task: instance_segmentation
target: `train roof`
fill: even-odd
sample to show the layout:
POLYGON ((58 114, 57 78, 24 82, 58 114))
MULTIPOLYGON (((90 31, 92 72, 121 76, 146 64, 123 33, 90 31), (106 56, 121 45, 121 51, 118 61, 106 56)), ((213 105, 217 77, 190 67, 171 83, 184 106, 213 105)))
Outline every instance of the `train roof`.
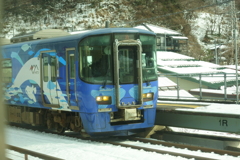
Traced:
POLYGON ((28 41, 11 44, 9 44, 2 47, 4 48, 9 46, 14 47, 12 46, 17 46, 22 45, 28 43, 32 43, 32 44, 36 43, 40 44, 41 43, 50 43, 54 41, 55 42, 66 41, 75 40, 79 40, 84 38, 88 36, 95 35, 111 33, 126 33, 131 32, 138 33, 142 32, 141 33, 145 34, 156 35, 153 32, 141 29, 133 28, 102 28, 104 29, 100 29, 90 30, 76 34, 69 35, 58 37, 51 38, 45 39, 40 39, 28 41))
POLYGON ((104 29, 88 30, 88 31, 77 34, 75 34, 72 36, 77 35, 75 36, 82 35, 84 37, 94 35, 100 34, 115 33, 123 33, 130 32, 141 33, 139 32, 146 34, 150 34, 155 35, 155 33, 153 33, 153 32, 141 29, 133 28, 102 28, 104 29))
POLYGON ((39 39, 45 39, 50 38, 64 36, 69 35, 71 34, 63 30, 59 29, 46 29, 44 30, 36 31, 28 33, 20 34, 11 38, 11 42, 14 43, 22 42, 27 41, 39 39))

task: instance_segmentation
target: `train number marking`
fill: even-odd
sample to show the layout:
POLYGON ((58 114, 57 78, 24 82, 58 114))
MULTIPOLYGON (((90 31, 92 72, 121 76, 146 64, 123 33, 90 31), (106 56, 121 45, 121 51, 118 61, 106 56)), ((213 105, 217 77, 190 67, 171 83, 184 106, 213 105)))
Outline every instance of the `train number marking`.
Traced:
POLYGON ((221 119, 219 120, 220 126, 228 126, 228 121, 224 119, 221 119))

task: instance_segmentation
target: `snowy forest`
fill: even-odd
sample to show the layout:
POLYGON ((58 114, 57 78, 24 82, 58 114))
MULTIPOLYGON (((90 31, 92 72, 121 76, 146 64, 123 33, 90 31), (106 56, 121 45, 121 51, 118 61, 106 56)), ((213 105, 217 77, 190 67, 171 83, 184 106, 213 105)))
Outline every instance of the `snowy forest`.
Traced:
POLYGON ((4 0, 4 17, 2 22, 3 26, 1 37, 7 38, 9 39, 17 35, 45 29, 53 28, 62 29, 66 31, 72 31, 88 29, 103 28, 106 21, 110 21, 110 27, 133 27, 142 23, 147 23, 175 30, 181 33, 188 38, 189 50, 187 54, 199 60, 212 61, 214 55, 212 55, 209 46, 219 44, 226 47, 222 52, 221 56, 225 58, 225 62, 229 64, 233 63, 231 60, 233 56, 232 44, 233 42, 233 36, 232 32, 235 19, 237 23, 237 34, 239 30, 238 26, 240 14, 240 1, 224 0, 138 0, 4 0))

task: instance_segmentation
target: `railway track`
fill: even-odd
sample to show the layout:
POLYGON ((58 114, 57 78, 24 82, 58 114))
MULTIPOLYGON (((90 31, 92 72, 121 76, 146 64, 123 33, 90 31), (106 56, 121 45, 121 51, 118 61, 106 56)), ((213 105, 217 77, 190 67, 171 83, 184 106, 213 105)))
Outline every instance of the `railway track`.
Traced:
POLYGON ((196 151, 201 150, 202 152, 206 152, 210 153, 213 152, 220 155, 227 155, 225 154, 237 157, 240 156, 240 152, 225 150, 216 149, 203 147, 196 146, 183 144, 175 143, 171 142, 167 142, 158 140, 150 139, 135 137, 129 137, 129 140, 138 141, 145 143, 149 143, 159 145, 161 145, 169 147, 175 146, 173 147, 177 148, 184 149, 186 148, 192 151, 196 151))
MULTIPOLYGON (((129 140, 126 144, 126 142, 117 141, 111 140, 112 141, 106 140, 101 140, 99 141, 98 139, 98 142, 100 142, 116 145, 125 147, 129 147, 133 149, 144 150, 144 151, 155 152, 161 154, 166 154, 174 156, 178 156, 186 158, 194 158, 196 160, 217 160, 214 158, 210 158, 202 156, 198 156, 193 154, 187 154, 174 151, 167 150, 163 149, 155 149, 154 146, 150 147, 145 147, 131 144, 127 144, 129 143, 129 140)), ((151 143, 151 141, 148 140, 150 139, 145 139, 144 142, 145 140, 148 144, 149 142, 151 143)), ((132 143, 134 143, 137 141, 132 141, 132 143)))
MULTIPOLYGON (((70 137, 83 140, 90 140, 88 141, 103 143, 110 144, 118 146, 127 147, 134 149, 147 151, 149 152, 153 152, 161 154, 166 154, 174 156, 179 156, 185 158, 193 158, 196 160, 209 160, 220 159, 208 156, 214 152, 216 154, 220 157, 223 155, 227 155, 235 157, 240 157, 240 152, 222 150, 200 147, 188 145, 174 143, 170 142, 166 142, 158 140, 146 138, 132 137, 120 137, 114 138, 116 137, 106 138, 88 138, 80 136, 78 133, 67 132, 66 134, 60 134, 53 132, 44 130, 45 133, 49 133, 58 135, 63 136, 70 137), (201 155, 199 155, 199 152, 201 152, 201 155), (187 149, 187 154, 186 152, 187 149)), ((38 131, 43 132, 43 130, 37 129, 30 127, 24 127, 24 128, 38 131)))

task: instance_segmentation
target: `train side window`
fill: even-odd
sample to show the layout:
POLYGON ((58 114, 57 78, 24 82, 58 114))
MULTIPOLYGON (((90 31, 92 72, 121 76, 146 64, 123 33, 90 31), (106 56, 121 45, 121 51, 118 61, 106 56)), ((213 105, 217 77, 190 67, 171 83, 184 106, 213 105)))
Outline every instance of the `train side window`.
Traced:
POLYGON ((133 83, 134 81, 134 77, 135 77, 134 73, 136 72, 134 69, 134 62, 136 58, 134 51, 136 51, 136 47, 119 47, 119 72, 120 70, 119 75, 120 83, 133 83))
POLYGON ((10 83, 12 80, 12 63, 11 59, 5 59, 3 60, 2 61, 2 73, 1 78, 2 76, 2 82, 6 83, 10 83))
POLYGON ((79 64, 80 78, 89 83, 108 84, 112 83, 113 79, 113 76, 111 76, 112 70, 112 55, 111 50, 112 52, 111 45, 111 36, 109 35, 96 35, 98 36, 94 36, 88 37, 82 40, 79 44, 79 54, 80 52, 79 60, 79 64))
POLYGON ((75 79, 75 70, 74 63, 75 59, 73 54, 72 53, 69 57, 70 67, 70 77, 71 79, 75 79))
POLYGON ((51 56, 51 64, 50 62, 51 68, 51 81, 54 82, 56 81, 57 74, 56 70, 57 72, 57 60, 55 56, 51 56))
POLYGON ((43 58, 43 76, 44 82, 48 82, 48 57, 46 56, 44 57, 43 58))
POLYGON ((143 76, 145 81, 154 80, 158 79, 157 78, 157 69, 156 58, 156 54, 155 45, 156 41, 154 36, 142 35, 140 35, 140 39, 142 43, 142 49, 143 47, 142 54, 142 62, 143 76))

